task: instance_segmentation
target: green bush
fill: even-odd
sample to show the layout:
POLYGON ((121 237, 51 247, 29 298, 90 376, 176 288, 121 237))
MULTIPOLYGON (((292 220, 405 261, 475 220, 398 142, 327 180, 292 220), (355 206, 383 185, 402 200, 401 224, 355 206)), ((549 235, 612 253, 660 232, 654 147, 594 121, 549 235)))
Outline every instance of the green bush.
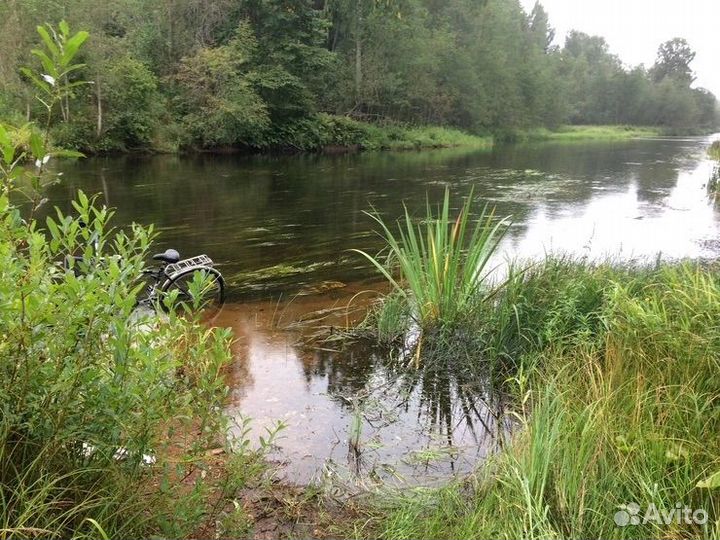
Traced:
POLYGON ((109 534, 136 537, 150 530, 160 530, 166 508, 148 506, 150 500, 171 496, 148 488, 147 483, 170 463, 165 450, 177 429, 199 427, 199 434, 184 459, 191 463, 194 452, 216 444, 224 422, 219 410, 227 389, 219 371, 230 358, 228 333, 223 330, 204 330, 197 322, 177 318, 139 317, 134 309, 141 286, 137 281, 150 243, 151 232, 135 225, 129 232, 111 232, 109 210, 94 208, 82 194, 76 206, 78 218, 63 216, 48 220, 45 232, 37 222, 26 223, 5 196, 0 197, 0 334, 2 338, 0 361, 0 487, 0 528, 14 536, 35 529, 63 537, 96 535, 91 518, 109 534), (68 252, 82 257, 79 272, 64 269, 60 262, 68 252), (147 466, 147 455, 157 461, 152 467, 147 466), (99 250, 93 247, 92 237, 99 238, 99 250))
MULTIPOLYGON (((194 316, 176 317, 170 300, 168 317, 138 311, 139 280, 153 233, 135 224, 125 232, 111 228, 112 211, 95 205, 82 192, 73 204, 76 218, 57 212, 42 225, 32 217, 44 202, 43 188, 61 178, 46 168, 48 160, 63 156, 80 157, 80 153, 47 148, 47 136, 30 123, 17 129, 0 123, 0 501, 0 537, 107 537, 186 536, 196 529, 209 510, 204 507, 205 484, 199 479, 191 491, 182 481, 203 462, 206 447, 224 443, 225 419, 220 411, 227 389, 220 371, 231 357, 229 330, 205 329, 194 316), (21 194, 30 202, 21 209, 10 202, 21 194), (180 442, 180 451, 168 449, 180 442)), ((23 70, 36 84, 49 118, 75 86, 56 83, 81 66, 71 62, 88 33, 72 34, 63 20, 57 33, 51 25, 37 29, 53 59, 40 50, 33 50, 53 77, 44 81, 33 71, 23 70)))

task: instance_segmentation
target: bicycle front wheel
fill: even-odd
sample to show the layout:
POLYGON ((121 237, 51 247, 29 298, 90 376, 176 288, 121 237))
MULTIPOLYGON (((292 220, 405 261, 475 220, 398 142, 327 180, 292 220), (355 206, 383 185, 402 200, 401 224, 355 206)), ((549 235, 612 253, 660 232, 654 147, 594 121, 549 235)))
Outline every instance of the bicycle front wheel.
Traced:
POLYGON ((186 271, 167 279, 160 288, 160 298, 163 309, 168 310, 167 298, 177 295, 175 302, 182 309, 199 309, 212 311, 220 308, 225 301, 225 288, 223 278, 219 271, 211 267, 190 269, 186 271))

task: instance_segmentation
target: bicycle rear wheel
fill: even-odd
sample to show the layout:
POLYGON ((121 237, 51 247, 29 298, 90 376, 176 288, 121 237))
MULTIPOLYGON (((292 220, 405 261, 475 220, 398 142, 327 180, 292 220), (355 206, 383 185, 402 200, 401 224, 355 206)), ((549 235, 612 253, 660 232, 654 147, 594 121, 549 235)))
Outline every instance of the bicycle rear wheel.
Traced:
POLYGON ((160 298, 163 309, 168 310, 166 298, 175 294, 177 290, 176 305, 182 309, 199 309, 207 311, 219 310, 225 299, 225 289, 223 277, 216 269, 210 267, 196 268, 187 270, 167 279, 160 288, 160 298))

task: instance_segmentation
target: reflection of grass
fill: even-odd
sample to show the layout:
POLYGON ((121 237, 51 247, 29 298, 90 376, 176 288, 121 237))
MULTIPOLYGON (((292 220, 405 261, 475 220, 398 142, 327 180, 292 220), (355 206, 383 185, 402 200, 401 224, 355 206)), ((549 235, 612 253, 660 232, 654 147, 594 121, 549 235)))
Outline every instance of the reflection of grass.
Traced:
POLYGON ((477 335, 469 335, 464 328, 454 328, 444 327, 423 334, 423 341, 415 343, 403 356, 410 357, 416 368, 408 369, 407 363, 395 363, 389 370, 400 382, 401 394, 411 399, 417 399, 431 431, 442 435, 450 446, 454 443, 453 434, 458 425, 470 431, 478 441, 487 437, 491 438, 501 434, 498 430, 498 421, 501 416, 502 404, 499 390, 494 386, 489 363, 477 335))
POLYGON ((407 493, 363 525, 363 536, 390 538, 718 538, 716 521, 720 510, 717 475, 720 470, 720 411, 717 404, 720 393, 720 281, 715 270, 688 264, 645 269, 598 267, 566 261, 550 261, 514 275, 495 303, 464 327, 489 367, 513 398, 507 402, 522 425, 511 444, 479 470, 476 483, 449 486, 433 492, 407 493), (651 522, 622 530, 612 521, 619 504, 629 503, 671 509, 678 503, 709 512, 708 528, 681 520, 665 525, 651 522), (502 370, 493 369, 493 359, 501 361, 502 370))

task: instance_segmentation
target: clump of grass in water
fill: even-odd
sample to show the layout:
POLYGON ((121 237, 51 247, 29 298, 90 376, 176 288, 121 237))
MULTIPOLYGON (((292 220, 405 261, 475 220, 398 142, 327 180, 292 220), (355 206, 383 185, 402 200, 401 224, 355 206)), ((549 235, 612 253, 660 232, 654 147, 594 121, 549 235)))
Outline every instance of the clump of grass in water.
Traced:
POLYGON ((362 250, 354 250, 368 259, 392 285, 396 292, 408 302, 420 325, 424 330, 457 322, 475 305, 487 272, 486 267, 507 229, 508 218, 496 220, 494 212, 485 206, 473 228, 471 216, 473 197, 472 189, 455 220, 450 217, 450 193, 446 188, 442 206, 436 216, 427 200, 425 219, 416 225, 406 206, 403 221, 398 224, 398 230, 395 234, 377 212, 366 213, 379 224, 383 232, 390 253, 387 262, 362 250), (400 276, 397 280, 393 274, 394 266, 399 267, 400 276))

